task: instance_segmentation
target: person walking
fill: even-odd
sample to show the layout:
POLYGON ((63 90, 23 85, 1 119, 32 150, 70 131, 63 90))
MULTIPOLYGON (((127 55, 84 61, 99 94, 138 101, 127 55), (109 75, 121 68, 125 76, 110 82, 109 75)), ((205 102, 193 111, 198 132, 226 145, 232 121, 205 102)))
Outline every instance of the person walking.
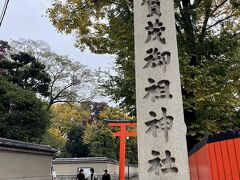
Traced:
POLYGON ((94 169, 92 168, 90 168, 90 170, 91 174, 88 176, 87 180, 98 180, 97 177, 98 176, 94 173, 94 169))
POLYGON ((55 173, 54 166, 51 166, 51 168, 52 180, 57 180, 56 171, 55 173))
POLYGON ((110 176, 107 171, 105 168, 104 173, 102 177, 102 180, 111 180, 110 176))
POLYGON ((85 177, 84 173, 82 172, 85 170, 81 169, 80 170, 77 175, 77 179, 80 180, 86 180, 85 177))

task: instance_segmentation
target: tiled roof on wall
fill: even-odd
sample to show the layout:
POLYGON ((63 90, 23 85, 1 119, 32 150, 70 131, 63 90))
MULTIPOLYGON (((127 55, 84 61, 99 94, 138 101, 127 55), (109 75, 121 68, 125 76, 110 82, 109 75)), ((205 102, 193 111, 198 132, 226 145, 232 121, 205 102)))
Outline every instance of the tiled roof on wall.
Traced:
POLYGON ((0 138, 0 148, 10 148, 26 150, 36 151, 50 153, 54 154, 58 151, 56 149, 52 148, 48 145, 43 145, 37 144, 26 142, 14 140, 2 138, 0 138))
POLYGON ((53 161, 54 164, 61 163, 72 163, 87 162, 105 162, 118 163, 118 161, 111 159, 110 159, 106 157, 86 157, 82 158, 57 158, 54 160, 53 161))

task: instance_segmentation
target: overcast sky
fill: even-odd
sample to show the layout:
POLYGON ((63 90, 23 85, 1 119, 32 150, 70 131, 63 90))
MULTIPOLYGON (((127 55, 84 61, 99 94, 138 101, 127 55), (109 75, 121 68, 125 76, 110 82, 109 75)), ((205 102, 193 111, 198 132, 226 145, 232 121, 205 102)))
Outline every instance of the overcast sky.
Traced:
MULTIPOLYGON (((112 55, 99 55, 93 54, 87 51, 82 52, 78 49, 74 47, 74 42, 73 37, 64 35, 57 32, 50 22, 46 15, 46 11, 50 4, 50 0, 10 0, 8 8, 2 25, 0 28, 0 40, 11 40, 9 39, 17 40, 20 38, 36 40, 42 40, 48 43, 55 52, 62 55, 67 55, 72 58, 78 61, 92 69, 95 69, 101 67, 104 69, 109 68, 113 64, 114 58, 112 55)), ((0 10, 2 10, 4 0, 0 0, 0 10)))
MULTIPOLYGON (((50 4, 50 0, 10 0, 6 15, 0 28, 0 40, 5 40, 9 41, 10 39, 17 40, 21 38, 27 39, 38 40, 42 40, 46 42, 51 46, 52 50, 59 54, 63 55, 67 55, 71 58, 78 61, 92 69, 98 69, 100 66, 102 70, 106 70, 112 67, 114 60, 114 55, 98 55, 91 53, 88 51, 82 52, 78 49, 74 47, 74 41, 72 36, 67 36, 63 34, 58 33, 49 21, 49 20, 46 16, 46 11, 50 4)), ((96 97, 95 101, 107 101, 110 105, 115 106, 115 104, 111 102, 109 98, 100 96, 101 97, 96 97)), ((2 12, 3 5, 5 0, 0 0, 0 9, 2 12)))

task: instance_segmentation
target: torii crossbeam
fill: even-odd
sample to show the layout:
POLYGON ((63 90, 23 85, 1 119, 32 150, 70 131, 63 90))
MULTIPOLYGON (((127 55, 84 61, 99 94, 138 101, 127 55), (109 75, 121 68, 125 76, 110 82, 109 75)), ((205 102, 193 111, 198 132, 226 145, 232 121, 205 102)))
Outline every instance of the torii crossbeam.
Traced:
POLYGON ((120 137, 120 146, 119 169, 119 180, 124 180, 125 178, 125 174, 126 150, 126 137, 137 136, 137 133, 135 132, 131 132, 127 131, 127 127, 131 126, 135 126, 137 125, 135 121, 123 120, 105 120, 105 122, 107 122, 109 127, 120 127, 120 131, 116 132, 113 133, 113 136, 118 137, 120 137))

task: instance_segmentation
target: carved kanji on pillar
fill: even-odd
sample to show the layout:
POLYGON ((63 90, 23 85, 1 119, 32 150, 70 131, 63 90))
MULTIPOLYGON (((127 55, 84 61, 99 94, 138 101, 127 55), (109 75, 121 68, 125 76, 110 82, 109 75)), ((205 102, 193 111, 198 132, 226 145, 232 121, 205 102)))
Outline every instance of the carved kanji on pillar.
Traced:
POLYGON ((175 22, 174 0, 133 0, 134 14, 135 56, 136 103, 138 138, 138 156, 139 180, 157 180, 161 179, 174 180, 190 180, 189 174, 188 158, 186 142, 186 134, 187 130, 184 121, 183 106, 181 90, 181 86, 177 45, 175 22))

